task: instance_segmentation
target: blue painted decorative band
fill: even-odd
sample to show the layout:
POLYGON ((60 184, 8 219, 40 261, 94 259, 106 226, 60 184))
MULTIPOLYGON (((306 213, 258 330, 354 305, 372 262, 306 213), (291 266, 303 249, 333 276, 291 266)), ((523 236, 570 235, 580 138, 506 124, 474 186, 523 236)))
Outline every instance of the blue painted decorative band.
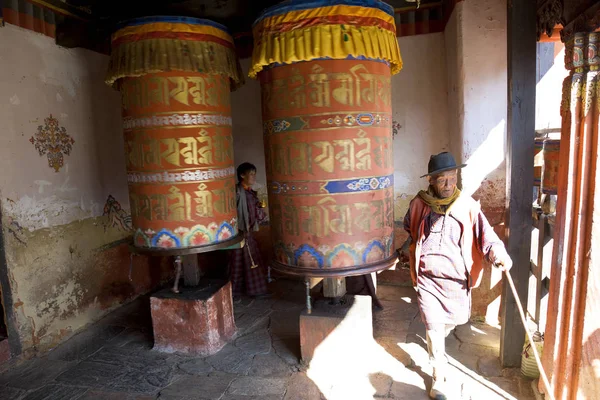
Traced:
POLYGON ((253 26, 266 18, 294 11, 333 6, 339 5, 352 6, 356 6, 372 8, 376 8, 384 12, 393 17, 394 15, 394 8, 388 4, 378 0, 294 0, 288 0, 282 2, 263 11, 255 21, 253 26))
POLYGON ((211 26, 224 31, 230 33, 229 29, 225 26, 216 22, 206 19, 188 17, 170 16, 150 16, 148 17, 141 17, 123 21, 117 24, 116 30, 118 30, 128 26, 135 26, 152 23, 182 23, 194 25, 204 25, 211 26))

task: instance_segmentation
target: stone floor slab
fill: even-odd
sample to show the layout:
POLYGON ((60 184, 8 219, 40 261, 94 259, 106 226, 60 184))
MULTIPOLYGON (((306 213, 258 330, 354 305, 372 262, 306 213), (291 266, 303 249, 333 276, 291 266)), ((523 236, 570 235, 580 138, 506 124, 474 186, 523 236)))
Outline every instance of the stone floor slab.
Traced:
POLYGON ((300 311, 295 312, 283 311, 276 311, 271 314, 271 318, 270 331, 273 337, 280 338, 284 338, 295 337, 299 336, 299 323, 300 311))
POLYGON ((393 382, 390 390, 391 398, 398 400, 428 400, 429 398, 427 392, 423 386, 417 386, 409 383, 399 382, 393 382))
POLYGON ((247 353, 231 344, 228 344, 218 353, 205 359, 209 365, 211 365, 215 370, 228 373, 246 375, 251 366, 253 357, 252 354, 247 353))
POLYGON ((0 387, 0 394, 2 399, 5 400, 19 400, 25 395, 26 391, 22 389, 20 389, 4 386, 6 387, 0 387))
POLYGON ((164 389, 160 391, 159 400, 168 397, 178 397, 198 399, 220 399, 235 378, 235 375, 220 373, 216 373, 208 376, 185 376, 179 379, 164 389))
POLYGON ((389 375, 381 373, 377 373, 369 375, 369 380, 375 391, 374 397, 388 397, 389 392, 390 394, 391 387, 394 381, 389 375))
POLYGON ((374 314, 378 320, 399 321, 411 321, 416 317, 419 312, 419 310, 416 304, 393 301, 381 301, 382 306, 383 304, 383 309, 375 312, 374 314))
POLYGON ((191 375, 206 375, 214 371, 214 368, 207 362, 203 359, 193 359, 180 363, 178 366, 179 369, 184 372, 191 375))
POLYGON ((373 326, 373 336, 376 338, 384 338, 382 337, 402 339, 406 337, 410 325, 410 321, 405 321, 383 320, 375 319, 373 326))
POLYGON ((143 350, 150 350, 153 346, 153 336, 151 330, 136 328, 126 328, 125 330, 111 340, 107 342, 106 346, 122 347, 133 348, 143 350))
MULTIPOLYGON (((0 383, 31 382, 32 388, 0 387, 0 399, 21 400, 26 395, 35 400, 47 397, 40 389, 48 389, 52 398, 87 400, 190 400, 195 399, 244 400, 288 400, 407 399, 427 399, 426 385, 431 385, 431 370, 424 340, 425 328, 416 310, 416 297, 413 289, 379 285, 378 292, 380 299, 385 302, 386 310, 372 314, 378 343, 362 344, 340 358, 323 357, 310 365, 300 365, 299 313, 304 307, 304 289, 302 282, 281 280, 270 286, 276 295, 268 300, 247 299, 235 304, 234 310, 239 329, 237 338, 240 349, 232 342, 212 357, 192 357, 179 354, 168 355, 148 350, 152 339, 148 298, 126 306, 97 323, 109 334, 100 335, 95 327, 85 334, 73 337, 74 344, 52 354, 56 361, 46 359, 28 362, 20 366, 11 364, 6 374, 0 374, 0 383), (83 361, 63 361, 62 358, 77 360, 83 357, 83 361), (122 331, 111 333, 112 326, 122 331), (89 347, 90 338, 98 341, 89 347)), ((445 341, 452 363, 462 363, 459 368, 451 368, 457 382, 468 382, 475 388, 473 400, 489 400, 511 398, 531 400, 531 383, 521 378, 518 370, 501 370, 502 376, 487 378, 476 375, 478 363, 480 368, 489 361, 485 357, 498 357, 499 331, 495 328, 475 324, 461 327, 445 341)), ((485 369, 483 373, 495 375, 499 372, 485 369)))
POLYGON ((488 325, 477 323, 470 323, 456 327, 456 334, 458 338, 463 344, 467 343, 493 348, 499 348, 500 338, 500 330, 494 327, 488 325))
POLYGON ((300 311, 306 307, 305 302, 299 301, 301 302, 296 302, 285 299, 279 299, 275 300, 271 306, 272 311, 290 311, 299 313, 300 311))
POLYGON ((254 396, 282 396, 285 394, 288 378, 274 378, 252 377, 240 377, 232 382, 227 393, 229 395, 254 396))
POLYGON ((247 375, 253 376, 276 377, 286 377, 291 375, 292 371, 289 365, 273 352, 266 354, 260 354, 255 356, 253 360, 252 365, 247 375))
POLYGON ((57 348, 50 352, 47 359, 54 360, 73 361, 85 359, 100 349, 109 340, 120 334, 125 328, 121 326, 106 325, 94 325, 94 326, 78 334, 57 348))
POLYGON ((77 400, 153 400, 157 397, 153 395, 137 395, 128 393, 118 392, 109 392, 98 390, 90 390, 77 400))
POLYGON ((39 388, 52 381, 61 374, 77 364, 77 362, 57 361, 44 358, 31 360, 25 362, 19 366, 0 375, 0 385, 6 385, 16 388, 29 390, 39 388))
POLYGON ((282 359, 289 365, 294 366, 299 364, 300 356, 300 339, 299 335, 294 337, 278 338, 273 338, 272 345, 273 349, 278 356, 282 359))
POLYGON ((316 384, 304 373, 294 373, 288 384, 287 390, 285 395, 284 400, 320 400, 323 396, 316 384))
POLYGON ((152 329, 150 306, 150 299, 148 295, 142 296, 128 304, 114 311, 99 321, 99 324, 104 325, 109 325, 140 329, 152 329))
POLYGON ((86 386, 94 388, 131 393, 155 393, 161 388, 167 386, 172 380, 174 376, 172 367, 165 365, 165 368, 156 368, 152 367, 145 370, 138 369, 116 364, 110 364, 99 362, 85 361, 58 377, 57 381, 65 384, 81 386, 86 386))
POLYGON ((238 336, 246 335, 257 330, 268 329, 270 322, 270 314, 273 312, 269 309, 266 309, 261 312, 256 312, 251 310, 244 309, 234 311, 234 317, 237 329, 238 336))
POLYGON ((100 350, 92 356, 87 359, 86 361, 118 365, 143 371, 151 371, 164 369, 173 365, 168 361, 170 355, 148 350, 139 350, 128 348, 119 348, 107 347, 100 350))
POLYGON ((252 396, 232 395, 226 395, 219 399, 220 400, 282 400, 283 396, 279 395, 263 396, 252 396))
POLYGON ((406 367, 410 367, 414 365, 414 363, 410 355, 405 351, 401 348, 400 344, 405 341, 398 340, 391 338, 383 338, 381 339, 377 339, 377 343, 381 346, 393 357, 406 367))
POLYGON ((235 342, 235 346, 245 352, 253 355, 260 354, 266 354, 270 352, 271 348, 271 337, 268 330, 260 330, 238 338, 235 342))
POLYGON ((499 357, 491 357, 487 356, 485 357, 481 357, 478 362, 478 371, 482 376, 487 377, 498 377, 502 376, 503 370, 500 361, 499 357))
POLYGON ((397 303, 402 302, 406 304, 415 305, 417 304, 417 298, 416 291, 412 287, 408 287, 387 285, 379 285, 377 288, 377 294, 378 298, 382 301, 392 301, 397 303))
POLYGON ((88 389, 86 388, 65 386, 59 385, 48 385, 31 392, 21 399, 24 400, 76 400, 81 398, 85 394, 88 389))

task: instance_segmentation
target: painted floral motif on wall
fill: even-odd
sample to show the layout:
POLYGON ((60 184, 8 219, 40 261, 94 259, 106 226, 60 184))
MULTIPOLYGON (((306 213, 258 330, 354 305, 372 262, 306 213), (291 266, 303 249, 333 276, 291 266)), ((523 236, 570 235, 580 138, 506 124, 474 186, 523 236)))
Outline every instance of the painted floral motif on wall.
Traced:
POLYGON ((392 122, 392 128, 393 138, 395 138, 399 133, 402 127, 402 126, 398 121, 394 120, 392 122))
POLYGON ((51 115, 44 119, 44 125, 39 126, 36 134, 30 138, 30 141, 38 152, 40 156, 46 155, 48 159, 48 165, 57 172, 64 166, 64 155, 69 155, 75 142, 73 138, 69 136, 65 128, 59 125, 59 121, 51 115))
POLYGON ((105 230, 110 226, 115 227, 122 231, 133 231, 132 224, 131 215, 124 210, 122 208, 119 202, 111 195, 109 195, 104 207, 103 216, 107 217, 107 220, 104 226, 105 230))

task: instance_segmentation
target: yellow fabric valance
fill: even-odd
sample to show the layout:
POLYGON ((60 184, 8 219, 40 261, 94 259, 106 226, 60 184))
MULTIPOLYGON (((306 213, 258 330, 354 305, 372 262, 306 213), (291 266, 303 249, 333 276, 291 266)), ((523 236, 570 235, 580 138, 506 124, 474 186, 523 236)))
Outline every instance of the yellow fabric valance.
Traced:
POLYGON ((369 7, 342 5, 336 5, 292 11, 267 17, 256 22, 253 30, 254 38, 254 47, 249 77, 255 78, 262 69, 273 64, 285 64, 322 58, 345 59, 349 57, 384 60, 390 65, 392 75, 398 73, 402 67, 402 60, 398 44, 395 25, 393 17, 381 10, 369 7))
POLYGON ((174 23, 156 22, 132 26, 128 26, 116 32, 112 38, 112 49, 107 76, 105 82, 113 87, 121 78, 142 76, 151 73, 170 71, 197 72, 209 74, 220 74, 230 77, 232 91, 244 84, 244 77, 235 50, 231 36, 226 32, 209 25, 193 25, 182 23, 174 23))

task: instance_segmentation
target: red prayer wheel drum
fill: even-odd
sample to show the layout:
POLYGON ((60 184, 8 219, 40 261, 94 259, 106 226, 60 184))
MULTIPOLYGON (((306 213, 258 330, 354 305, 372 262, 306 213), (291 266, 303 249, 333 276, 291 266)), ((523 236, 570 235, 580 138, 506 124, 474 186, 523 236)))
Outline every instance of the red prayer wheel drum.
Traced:
POLYGON ((129 21, 114 34, 112 40, 113 50, 107 83, 115 84, 122 94, 123 122, 128 186, 135 246, 139 248, 160 249, 184 249, 206 247, 225 242, 237 235, 237 217, 235 189, 236 180, 233 153, 230 89, 242 80, 231 37, 222 26, 210 21, 175 17, 151 17, 129 21))
POLYGON ((543 145, 543 162, 542 181, 541 190, 543 194, 557 195, 557 185, 559 161, 560 139, 545 139, 543 145))
POLYGON ((251 77, 257 74, 261 84, 265 153, 271 227, 274 250, 274 268, 286 274, 324 277, 357 275, 389 268, 398 260, 393 247, 394 240, 391 75, 401 69, 401 62, 393 21, 393 10, 387 4, 377 1, 346 1, 331 7, 324 1, 288 1, 265 11, 254 26, 255 44, 251 77), (308 55, 296 40, 309 37, 320 46, 311 48, 316 54, 308 55), (277 45, 298 51, 281 52, 277 45), (363 41, 378 38, 378 44, 363 41), (355 54, 360 48, 365 54, 355 54))
POLYGON ((534 187, 540 187, 541 185, 542 173, 542 169, 544 164, 543 159, 544 161, 543 154, 543 147, 544 139, 538 138, 540 139, 535 139, 534 144, 534 187))

